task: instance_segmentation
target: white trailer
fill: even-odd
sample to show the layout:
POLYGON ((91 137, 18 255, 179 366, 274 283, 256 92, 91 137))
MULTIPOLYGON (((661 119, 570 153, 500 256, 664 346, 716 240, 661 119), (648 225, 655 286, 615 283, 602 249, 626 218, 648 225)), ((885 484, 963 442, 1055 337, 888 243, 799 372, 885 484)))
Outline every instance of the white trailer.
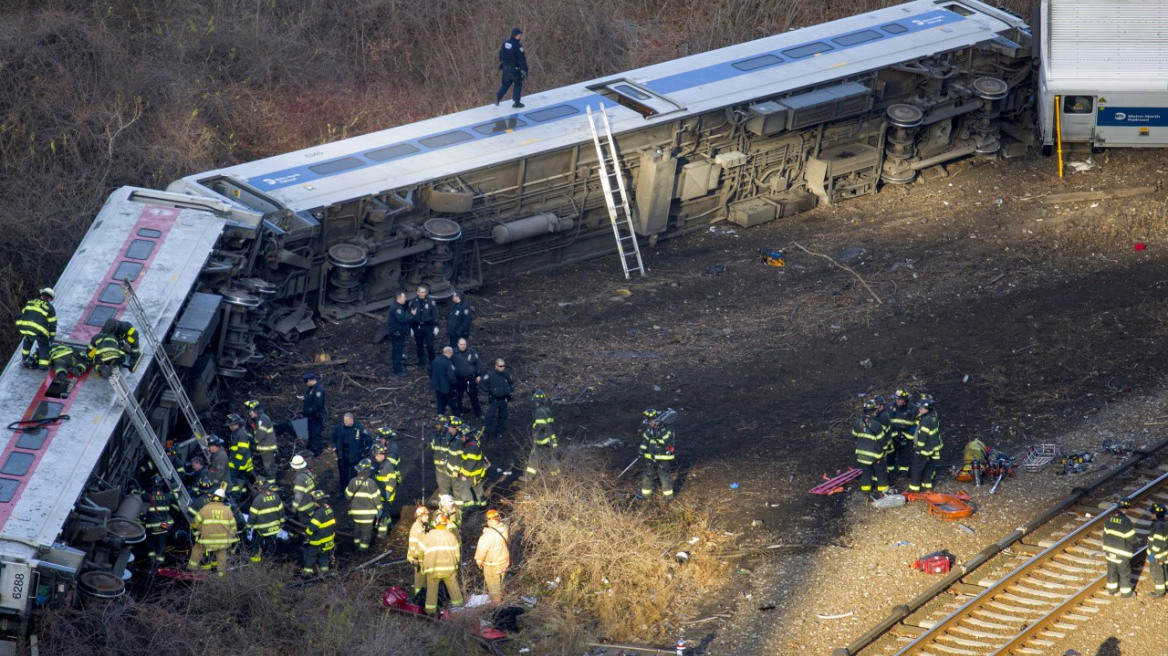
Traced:
POLYGON ((1041 0, 1041 71, 1039 87, 1042 121, 1041 128, 1044 147, 1062 143, 1085 143, 1100 147, 1161 147, 1168 144, 1168 44, 1168 0, 1041 0))

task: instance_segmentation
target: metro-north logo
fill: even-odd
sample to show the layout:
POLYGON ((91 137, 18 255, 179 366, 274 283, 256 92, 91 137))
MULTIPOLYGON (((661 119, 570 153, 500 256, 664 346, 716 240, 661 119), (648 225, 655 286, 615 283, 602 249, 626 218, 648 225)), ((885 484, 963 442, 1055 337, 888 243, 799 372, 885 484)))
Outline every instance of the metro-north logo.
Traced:
POLYGON ((1117 112, 1113 115, 1115 119, 1121 121, 1126 120, 1127 116, 1127 114, 1123 112, 1117 112))

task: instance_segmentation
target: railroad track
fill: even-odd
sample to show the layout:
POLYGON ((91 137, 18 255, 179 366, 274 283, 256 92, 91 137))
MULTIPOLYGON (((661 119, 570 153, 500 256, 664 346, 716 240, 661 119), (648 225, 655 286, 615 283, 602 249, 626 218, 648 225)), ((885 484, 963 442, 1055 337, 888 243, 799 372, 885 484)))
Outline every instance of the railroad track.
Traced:
POLYGON ((833 656, 883 655, 908 656, 1002 656, 1010 654, 1033 656, 1048 654, 1055 643, 1088 621, 1113 599, 1104 593, 1106 565, 1102 548, 1102 526, 1115 503, 1100 503, 1109 493, 1113 502, 1119 492, 1133 501, 1133 507, 1126 512, 1142 536, 1146 536, 1153 519, 1148 507, 1155 501, 1168 505, 1168 466, 1148 467, 1152 457, 1168 449, 1168 439, 1133 456, 1085 488, 1078 488, 1066 499, 973 557, 925 592, 904 605, 896 607, 886 619, 845 648, 835 649, 833 656), (1075 520, 1051 531, 1052 526, 1069 511, 1075 511, 1075 520), (1029 542, 1022 540, 1039 532, 1050 533, 1046 539, 1029 542), (1121 485, 1119 478, 1135 474, 1121 485))

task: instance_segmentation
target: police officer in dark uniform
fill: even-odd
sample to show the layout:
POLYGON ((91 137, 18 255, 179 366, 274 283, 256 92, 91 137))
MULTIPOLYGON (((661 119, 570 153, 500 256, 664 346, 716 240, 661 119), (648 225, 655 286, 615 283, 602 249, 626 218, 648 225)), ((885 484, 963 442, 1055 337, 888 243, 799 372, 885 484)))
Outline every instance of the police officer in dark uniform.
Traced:
POLYGON ((475 314, 469 303, 460 292, 455 291, 452 296, 452 303, 447 312, 447 333, 451 348, 457 349, 459 339, 469 339, 472 325, 475 314))
POLYGON ((456 406, 463 409, 462 398, 464 393, 469 393, 470 405, 476 418, 481 419, 483 415, 478 396, 478 386, 477 381, 483 373, 482 361, 477 352, 469 346, 465 337, 461 337, 457 340, 456 347, 451 358, 457 380, 457 385, 454 393, 456 397, 456 406))
POLYGON ((308 436, 307 447, 317 458, 323 450, 323 441, 322 437, 325 413, 325 394, 323 386, 319 381, 315 373, 310 372, 303 375, 307 387, 305 394, 299 397, 303 402, 301 414, 307 421, 308 436))
POLYGON ((499 66, 502 76, 502 84, 496 95, 495 103, 496 107, 513 84, 513 108, 523 108, 525 104, 521 103, 522 84, 528 73, 528 67, 524 49, 521 43, 522 30, 517 27, 512 29, 510 38, 502 44, 499 53, 499 66))
POLYGON ((416 297, 410 300, 408 304, 411 316, 410 330, 415 340, 419 369, 427 369, 435 357, 434 338, 438 335, 439 312, 436 302, 428 296, 428 288, 421 284, 416 291, 416 297), (423 347, 425 351, 425 359, 423 359, 423 347))
POLYGON ((478 382, 487 392, 490 398, 490 403, 484 423, 483 438, 500 438, 503 432, 508 414, 508 404, 514 391, 513 381, 506 369, 505 361, 500 358, 495 361, 494 369, 483 375, 478 382))
POLYGON ((449 347, 444 347, 442 353, 431 361, 430 380, 431 388, 435 394, 438 415, 444 414, 448 405, 453 415, 462 416, 460 399, 456 394, 458 386, 458 381, 452 360, 453 350, 449 347))
POLYGON ((392 345, 392 364, 394 376, 406 377, 404 365, 404 349, 406 336, 410 333, 412 317, 406 301, 406 295, 405 291, 399 291, 396 296, 395 301, 390 308, 388 316, 388 325, 387 329, 392 345))
POLYGON ((373 444, 372 436, 356 421, 352 413, 345 413, 341 424, 335 427, 332 436, 332 443, 336 449, 339 490, 344 491, 352 477, 355 465, 366 457, 373 444))

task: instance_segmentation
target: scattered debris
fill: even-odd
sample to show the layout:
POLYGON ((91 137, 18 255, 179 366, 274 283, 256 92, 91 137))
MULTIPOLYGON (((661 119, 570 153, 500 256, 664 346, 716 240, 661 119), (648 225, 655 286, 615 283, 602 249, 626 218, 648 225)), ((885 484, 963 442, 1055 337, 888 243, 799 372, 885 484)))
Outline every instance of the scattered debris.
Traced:
POLYGON ((1156 189, 1151 186, 1136 187, 1079 192, 1068 192, 1048 195, 1044 197, 1043 203, 1049 205, 1063 203, 1067 203, 1124 198, 1154 193, 1156 189))
POLYGON ((907 498, 901 494, 886 494, 881 497, 873 499, 868 503, 871 507, 879 509, 885 509, 901 507, 907 504, 907 498))
POLYGON ((1121 440, 1115 440, 1105 439, 1102 444, 1102 450, 1116 457, 1125 457, 1133 452, 1135 444, 1134 438, 1128 438, 1121 440))
POLYGON ((893 546, 896 547, 908 546, 912 543, 908 540, 902 540, 894 543, 893 546))
POLYGON ((706 272, 713 275, 720 275, 724 273, 728 270, 728 264, 715 264, 707 267, 706 272))
POLYGON ((1030 472, 1038 472, 1044 469, 1051 464, 1061 451, 1060 447, 1056 444, 1052 443, 1043 443, 1030 447, 1023 459, 1023 468, 1030 472))
POLYGON ((967 533, 971 534, 975 534, 975 530, 963 524, 958 524, 957 526, 961 529, 967 533))
POLYGON ((730 227, 726 226, 711 226, 708 231, 711 233, 719 235, 737 235, 736 230, 730 227))
POLYGON ((863 368, 869 369, 873 367, 873 363, 870 358, 866 358, 858 364, 863 368))
POLYGON ((729 489, 734 490, 738 490, 739 488, 739 483, 735 482, 733 482, 729 485, 729 489))
POLYGON ((810 493, 821 495, 830 495, 844 491, 844 485, 854 480, 860 476, 861 472, 858 468, 850 467, 845 471, 829 478, 827 474, 823 474, 823 482, 809 490, 810 493))
POLYGON ((850 611, 842 614, 829 615, 825 614, 817 614, 817 618, 821 620, 831 620, 842 619, 853 616, 854 612, 850 611))
POLYGON ((632 296, 632 292, 626 288, 615 289, 614 294, 621 298, 628 298, 632 296))
POLYGON ((955 556, 946 550, 943 550, 927 554, 913 561, 911 565, 912 568, 927 574, 941 574, 949 572, 956 560, 955 556))
POLYGON ((937 515, 948 521, 971 516, 975 509, 969 502, 971 498, 968 493, 962 492, 951 494, 935 492, 909 492, 904 495, 908 501, 914 501, 921 500, 926 501, 929 507, 929 514, 937 515))
POLYGON ((785 267, 786 265, 784 252, 780 250, 768 250, 760 249, 759 251, 762 256, 762 261, 765 265, 773 267, 785 267))
POLYGON ((859 259, 863 255, 867 253, 866 249, 862 247, 850 247, 841 253, 837 258, 838 261, 845 262, 859 259))

